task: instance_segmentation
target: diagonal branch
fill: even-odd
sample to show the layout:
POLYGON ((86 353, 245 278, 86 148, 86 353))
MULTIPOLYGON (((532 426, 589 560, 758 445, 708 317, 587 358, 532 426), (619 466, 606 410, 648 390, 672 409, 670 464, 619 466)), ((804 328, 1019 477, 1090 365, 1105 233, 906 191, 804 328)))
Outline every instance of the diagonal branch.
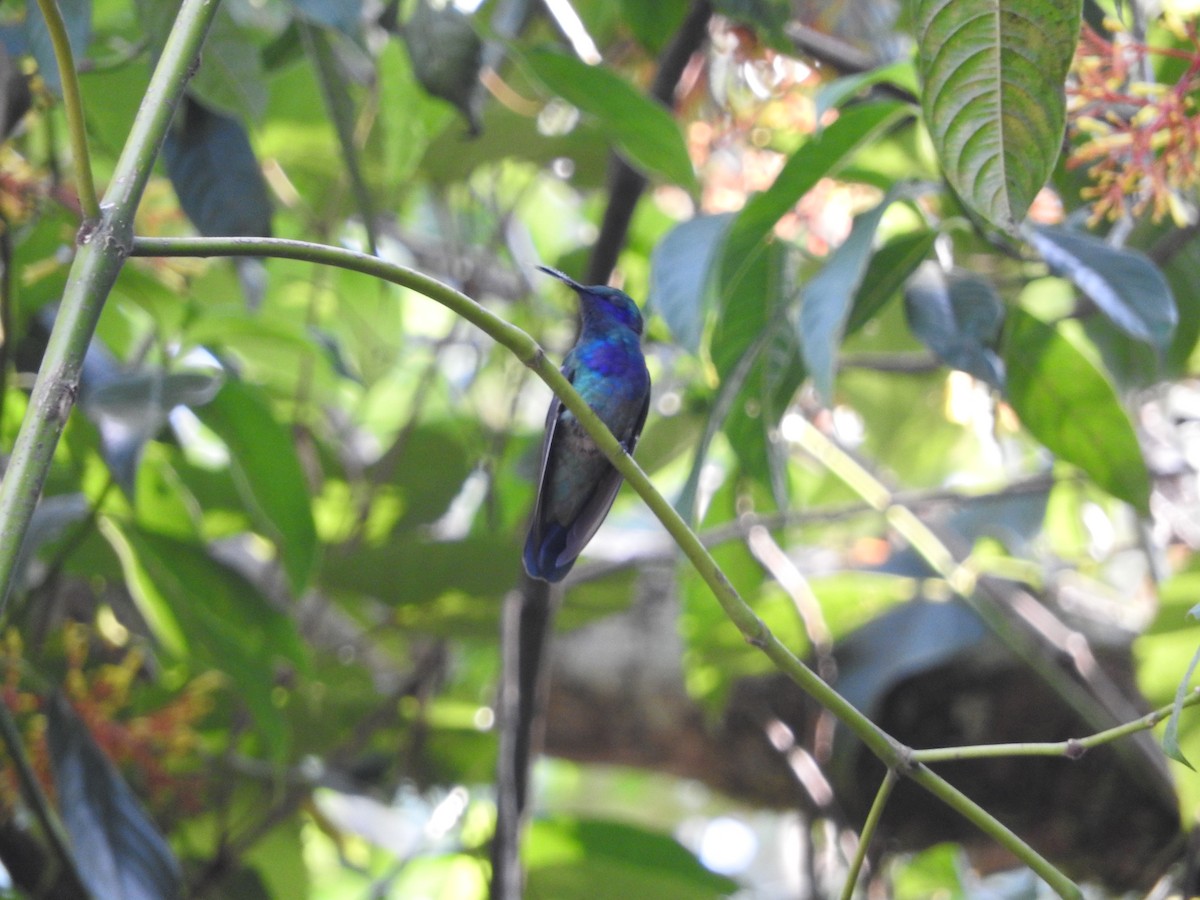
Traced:
POLYGON ((887 766, 925 787, 1012 852, 1064 898, 1080 898, 1082 894, 1073 882, 987 811, 922 764, 913 762, 911 753, 833 689, 781 642, 743 599, 692 530, 558 369, 550 362, 538 344, 526 332, 494 314, 464 294, 421 273, 355 251, 291 240, 258 238, 138 238, 133 241, 132 256, 256 256, 298 259, 350 269, 415 290, 473 323, 512 353, 548 386, 579 421, 601 451, 649 507, 705 581, 726 614, 748 642, 762 651, 776 667, 840 720, 887 766))

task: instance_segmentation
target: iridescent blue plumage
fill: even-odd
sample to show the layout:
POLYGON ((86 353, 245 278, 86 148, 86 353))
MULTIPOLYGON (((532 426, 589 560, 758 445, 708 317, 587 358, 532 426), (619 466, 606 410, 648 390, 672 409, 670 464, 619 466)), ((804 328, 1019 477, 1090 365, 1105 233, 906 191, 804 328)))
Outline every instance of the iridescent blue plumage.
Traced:
MULTIPOLYGON (((548 412, 542 449, 537 500, 524 551, 524 565, 530 576, 552 582, 561 581, 607 515, 621 483, 621 476, 601 453, 570 411, 555 397, 548 412)), ((636 304, 624 292, 605 286, 585 287, 555 269, 538 267, 570 285, 580 297, 581 329, 578 341, 565 358, 562 373, 631 454, 641 432, 649 408, 650 380, 640 346, 643 322, 636 304)))

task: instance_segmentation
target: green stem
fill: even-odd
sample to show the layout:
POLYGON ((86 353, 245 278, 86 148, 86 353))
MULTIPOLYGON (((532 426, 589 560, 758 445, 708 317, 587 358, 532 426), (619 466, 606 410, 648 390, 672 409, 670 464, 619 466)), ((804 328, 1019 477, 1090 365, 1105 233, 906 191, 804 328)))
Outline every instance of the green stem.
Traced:
POLYGON ((851 900, 871 841, 893 789, 899 777, 895 769, 889 768, 879 789, 860 834, 857 847, 843 887, 842 900, 851 900))
POLYGON ((744 601, 697 537, 576 391, 528 334, 488 311, 471 298, 419 272, 351 250, 284 239, 234 237, 230 238, 134 238, 131 256, 182 257, 251 256, 287 258, 350 269, 412 289, 440 303, 486 333, 511 352, 549 386, 584 427, 599 448, 654 513, 713 592, 725 612, 749 643, 761 650, 785 674, 847 726, 888 767, 919 781, 1006 847, 1042 877, 1063 897, 1079 897, 1078 889, 1060 872, 987 812, 924 766, 911 766, 910 752, 842 697, 790 651, 744 601))
POLYGON ((100 218, 101 212, 92 172, 79 83, 68 33, 56 0, 38 0, 38 5, 47 26, 59 72, 71 146, 74 158, 80 204, 85 220, 95 221, 100 218))
MULTIPOLYGON (((1171 703, 1158 708, 1140 718, 1093 734, 1083 738, 1054 742, 1031 742, 936 748, 911 751, 910 758, 915 762, 928 764, 941 762, 1009 756, 1062 756, 1072 759, 1077 759, 1090 749, 1138 732, 1150 729, 1171 715, 1175 704, 1171 703)), ((1192 689, 1182 703, 1182 707, 1200 706, 1200 687, 1192 689)))
POLYGON ((214 0, 184 0, 137 114, 100 209, 99 219, 84 224, 77 237, 79 244, 29 404, 0 486, 0 616, 4 611, 11 589, 19 553, 56 447, 79 388, 80 368, 104 303, 132 243, 134 214, 152 170, 153 163, 219 3, 214 0))

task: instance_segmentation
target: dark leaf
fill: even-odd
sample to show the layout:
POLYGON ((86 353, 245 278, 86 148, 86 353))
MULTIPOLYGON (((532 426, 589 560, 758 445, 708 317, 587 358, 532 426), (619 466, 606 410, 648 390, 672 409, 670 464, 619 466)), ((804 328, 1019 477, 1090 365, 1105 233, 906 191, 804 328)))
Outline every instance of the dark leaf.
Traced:
POLYGON ((908 283, 905 293, 905 309, 912 332, 940 359, 948 365, 966 372, 998 388, 1004 385, 1004 364, 993 349, 999 338, 1004 318, 1004 306, 991 283, 982 277, 960 271, 946 273, 935 263, 925 263, 908 283))
POLYGON ((1175 301, 1165 277, 1149 258, 1137 251, 1118 249, 1095 237, 1051 226, 1039 226, 1029 232, 1028 238, 1054 272, 1074 282, 1123 331, 1165 353, 1179 319, 1175 301))
POLYGON ((452 103, 466 118, 471 135, 479 134, 482 96, 479 74, 482 63, 482 43, 468 16, 451 4, 436 7, 428 0, 418 0, 414 10, 404 26, 402 32, 417 80, 428 93, 452 103))
POLYGON ((177 859, 129 787, 99 747, 61 693, 56 692, 50 699, 47 711, 48 727, 47 736, 59 808, 74 851, 78 873, 95 900, 165 900, 182 896, 182 873, 177 859))
POLYGON ((1099 487, 1145 513, 1148 507, 1150 488, 1149 477, 1133 427, 1120 402, 1113 386, 1086 354, 1077 348, 1062 325, 1056 329, 1019 308, 1012 311, 1005 351, 1009 399, 1024 425, 1047 449, 1084 470, 1099 487))
POLYGON ((29 110, 32 103, 32 96, 29 85, 29 78, 22 72, 18 63, 3 45, 0 45, 0 139, 6 138, 29 110))
POLYGON ((190 96, 185 96, 175 126, 168 133, 163 146, 164 163, 183 210, 199 232, 207 236, 242 236, 261 237, 270 235, 272 211, 265 181, 245 130, 238 121, 208 108, 190 96))
POLYGON ((677 226, 662 239, 652 253, 648 305, 664 318, 676 342, 694 354, 699 353, 705 323, 712 307, 713 264, 718 255, 733 214, 698 216, 677 226))

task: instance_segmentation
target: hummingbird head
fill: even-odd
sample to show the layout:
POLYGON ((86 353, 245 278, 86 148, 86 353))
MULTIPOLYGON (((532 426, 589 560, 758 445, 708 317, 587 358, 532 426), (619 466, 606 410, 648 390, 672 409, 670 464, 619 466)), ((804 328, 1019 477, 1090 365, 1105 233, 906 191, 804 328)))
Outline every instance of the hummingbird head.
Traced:
POLYGON ((580 284, 559 270, 540 264, 537 268, 561 280, 575 290, 580 297, 585 322, 598 320, 618 323, 641 335, 644 327, 642 316, 635 302, 621 290, 604 285, 588 286, 580 284))

